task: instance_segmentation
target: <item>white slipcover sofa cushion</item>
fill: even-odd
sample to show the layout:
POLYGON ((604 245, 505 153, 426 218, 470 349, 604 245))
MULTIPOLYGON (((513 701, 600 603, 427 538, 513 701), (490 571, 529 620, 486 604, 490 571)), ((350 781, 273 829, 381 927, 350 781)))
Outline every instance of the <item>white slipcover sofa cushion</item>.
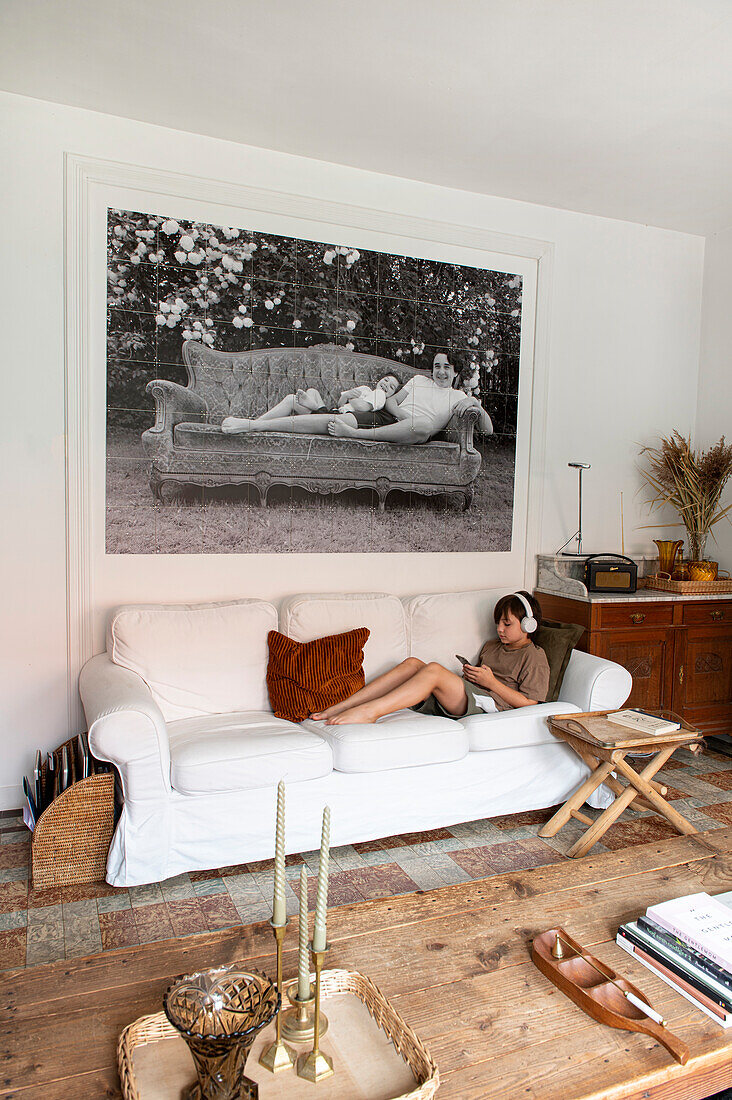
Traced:
POLYGON ((299 595, 291 597, 284 602, 280 614, 280 631, 300 643, 362 627, 369 628, 370 634, 364 652, 364 673, 366 682, 385 672, 408 657, 408 633, 404 607, 396 596, 378 594, 345 594, 299 595))
POLYGON ((468 733, 460 724, 450 719, 419 714, 410 710, 401 710, 377 720, 374 724, 332 725, 307 720, 302 724, 325 739, 332 749, 334 769, 339 772, 362 773, 383 771, 459 760, 468 753, 468 733))
POLYGON ((479 752, 512 748, 521 748, 553 743, 560 740, 550 731, 547 719, 551 714, 579 713, 579 706, 562 701, 554 703, 525 707, 507 711, 487 714, 467 716, 459 720, 467 731, 470 751, 479 752))
POLYGON ((275 785, 283 778, 288 784, 327 776, 332 770, 332 752, 325 740, 293 723, 277 718, 269 711, 217 715, 185 719, 168 724, 171 765, 171 786, 181 794, 202 794, 253 789, 275 785))
POLYGON ((267 632, 277 628, 277 612, 273 605, 259 600, 249 599, 234 602, 192 605, 130 605, 119 608, 112 614, 107 635, 107 650, 112 662, 136 673, 144 680, 167 723, 204 714, 270 710, 266 682, 268 655, 267 632))
POLYGON ((492 590, 428 594, 407 598, 404 603, 410 634, 409 640, 410 654, 426 661, 435 661, 460 674, 461 666, 454 656, 459 653, 470 661, 476 661, 483 644, 489 639, 497 636, 493 615, 494 606, 507 590, 503 588, 492 590))

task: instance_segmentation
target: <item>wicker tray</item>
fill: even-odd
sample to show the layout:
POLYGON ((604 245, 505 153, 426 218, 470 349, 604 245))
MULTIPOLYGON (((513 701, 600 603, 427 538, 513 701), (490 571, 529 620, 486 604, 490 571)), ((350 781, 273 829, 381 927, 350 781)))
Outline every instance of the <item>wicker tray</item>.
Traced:
POLYGON ((720 579, 709 581, 689 581, 658 578, 651 576, 640 580, 638 585, 647 588, 661 590, 683 595, 712 594, 719 595, 732 594, 732 579, 720 579))
MULTIPOLYGON (((423 1044, 370 979, 356 972, 333 970, 322 972, 322 990, 330 1026, 321 1047, 334 1061, 335 1075, 317 1084, 317 1100, 431 1100, 439 1086, 439 1070, 423 1044)), ((118 1067, 124 1100, 179 1100, 181 1089, 195 1080, 195 1069, 186 1044, 161 1012, 139 1018, 123 1030, 118 1045, 118 1067)), ((257 1064, 260 1053, 274 1038, 273 1024, 259 1035, 247 1062, 246 1075, 261 1085, 261 1094, 272 1100, 294 1100, 315 1091, 292 1070, 273 1075, 257 1064)), ((307 1052, 308 1047, 298 1044, 297 1053, 307 1052)))

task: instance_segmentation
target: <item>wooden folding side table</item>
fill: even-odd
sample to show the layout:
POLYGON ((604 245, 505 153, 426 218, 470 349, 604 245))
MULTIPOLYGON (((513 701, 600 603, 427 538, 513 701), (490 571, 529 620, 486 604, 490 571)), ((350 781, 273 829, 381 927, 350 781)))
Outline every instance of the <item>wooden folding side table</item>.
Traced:
POLYGON ((555 836, 572 817, 590 826, 567 853, 570 857, 582 857, 635 800, 637 808, 652 810, 666 819, 680 834, 692 834, 698 832, 683 816, 666 801, 667 788, 651 779, 679 747, 686 747, 695 752, 701 751, 701 734, 681 719, 681 729, 658 735, 641 734, 608 721, 606 715, 612 712, 588 712, 553 716, 548 719, 552 733, 564 739, 592 770, 590 775, 576 790, 537 835, 544 838, 555 836), (615 796, 614 802, 595 820, 580 812, 580 807, 601 783, 606 783, 615 796), (637 753, 653 754, 637 773, 625 757, 637 753), (626 786, 619 780, 626 779, 626 786))

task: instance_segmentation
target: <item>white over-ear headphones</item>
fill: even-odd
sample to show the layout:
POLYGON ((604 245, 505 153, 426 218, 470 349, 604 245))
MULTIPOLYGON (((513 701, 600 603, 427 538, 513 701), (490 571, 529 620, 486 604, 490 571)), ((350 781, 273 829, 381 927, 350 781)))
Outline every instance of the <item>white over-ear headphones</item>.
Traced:
POLYGON ((521 629, 527 634, 531 634, 537 630, 538 624, 533 614, 533 611, 528 600, 520 593, 517 592, 512 595, 519 600, 525 608, 526 614, 521 620, 520 625, 521 629))

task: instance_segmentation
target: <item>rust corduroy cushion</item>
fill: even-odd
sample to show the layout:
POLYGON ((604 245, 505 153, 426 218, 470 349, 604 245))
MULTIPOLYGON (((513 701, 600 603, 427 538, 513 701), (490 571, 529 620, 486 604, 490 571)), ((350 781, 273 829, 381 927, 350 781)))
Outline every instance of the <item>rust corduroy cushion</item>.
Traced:
POLYGON ((328 636, 303 643, 296 642, 280 632, 272 630, 268 633, 269 655, 267 683, 271 708, 277 717, 296 722, 302 721, 312 713, 342 701, 364 686, 363 650, 370 633, 367 628, 358 628, 341 634, 328 636))

